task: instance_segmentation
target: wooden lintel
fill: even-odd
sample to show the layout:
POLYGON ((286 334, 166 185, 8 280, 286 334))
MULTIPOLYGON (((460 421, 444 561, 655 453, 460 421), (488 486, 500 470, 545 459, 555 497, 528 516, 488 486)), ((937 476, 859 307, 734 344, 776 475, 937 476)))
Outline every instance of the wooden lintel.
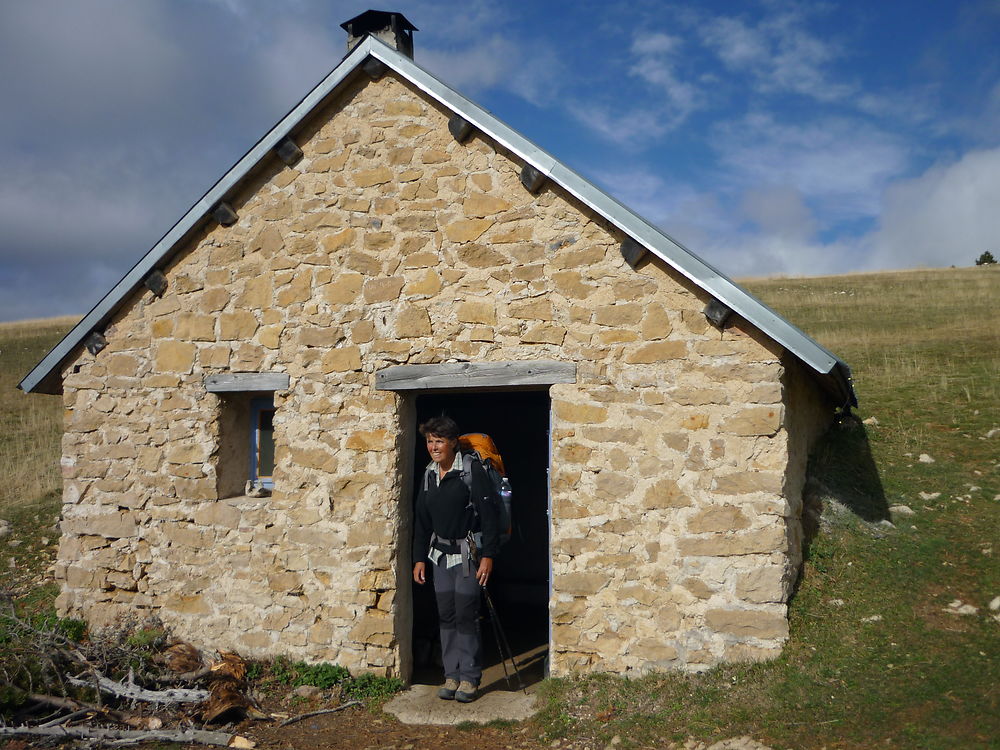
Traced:
POLYGON ((206 390, 213 393, 275 391, 288 390, 290 380, 288 373, 225 373, 205 376, 204 382, 206 390))
POLYGON ((621 243, 620 251, 626 262, 634 270, 648 251, 645 247, 629 236, 621 243))
POLYGON ((448 126, 450 132, 457 142, 462 143, 466 142, 471 136, 475 129, 473 125, 459 115, 455 114, 449 119, 448 126))
POLYGON ((216 205, 212 212, 212 216, 217 222, 223 226, 231 226, 237 222, 238 217, 231 205, 223 201, 216 205))
POLYGON ((576 382, 576 363, 548 360, 473 363, 455 363, 393 366, 382 370, 376 374, 376 390, 407 391, 429 389, 476 388, 545 385, 576 382))
POLYGON ((386 73, 388 69, 386 65, 380 61, 370 56, 362 65, 362 69, 373 81, 377 81, 386 73))
POLYGON ((521 171, 520 180, 522 184, 530 193, 534 194, 539 191, 546 179, 545 175, 533 166, 529 164, 525 164, 521 171))
POLYGON ((145 287, 158 297, 162 297, 167 288, 167 278, 160 269, 156 269, 146 276, 143 282, 145 287))
POLYGON ((107 342, 106 337, 101 333, 93 330, 87 338, 84 343, 87 350, 91 355, 96 355, 107 346, 107 342))
POLYGON ((302 159, 303 153, 296 143, 289 137, 284 137, 276 148, 275 151, 280 160, 290 167, 302 159))
POLYGON ((706 318, 713 326, 720 329, 724 327, 733 310, 722 302, 714 298, 708 302, 703 311, 706 318))

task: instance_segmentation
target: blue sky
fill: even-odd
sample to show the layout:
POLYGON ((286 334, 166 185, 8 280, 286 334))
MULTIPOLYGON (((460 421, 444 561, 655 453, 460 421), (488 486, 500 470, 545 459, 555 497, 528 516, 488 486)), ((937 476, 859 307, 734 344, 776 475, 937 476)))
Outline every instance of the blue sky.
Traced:
MULTIPOLYGON (((731 276, 808 275, 882 269, 968 265, 984 250, 1000 251, 1000 0, 957 2, 659 2, 654 0, 549 2, 403 0, 379 9, 402 11, 420 30, 415 35, 415 60, 664 229, 671 236, 731 276)), ((0 277, 0 321, 86 312, 240 156, 338 62, 346 51, 341 22, 371 6, 336 0, 6 0, 0 6, 0 277)))

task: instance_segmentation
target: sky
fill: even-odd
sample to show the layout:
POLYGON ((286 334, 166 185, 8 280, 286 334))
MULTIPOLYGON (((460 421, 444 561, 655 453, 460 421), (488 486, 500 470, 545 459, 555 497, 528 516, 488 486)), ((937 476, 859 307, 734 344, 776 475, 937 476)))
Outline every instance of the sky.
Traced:
MULTIPOLYGON (((970 265, 986 249, 1000 256, 1000 0, 874 2, 661 2, 657 0, 400 0, 377 9, 402 11, 415 26, 415 61, 654 223, 682 245, 732 277, 819 275, 873 270, 970 265)), ((343 58, 347 39, 339 24, 372 6, 348 0, 0 0, 0 321, 85 313, 99 301, 214 182, 343 58)))

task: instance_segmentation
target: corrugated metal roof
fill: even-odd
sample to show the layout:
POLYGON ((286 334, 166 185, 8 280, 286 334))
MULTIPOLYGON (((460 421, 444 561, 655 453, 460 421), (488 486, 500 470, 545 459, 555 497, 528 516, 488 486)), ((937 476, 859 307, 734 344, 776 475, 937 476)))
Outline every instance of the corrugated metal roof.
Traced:
POLYGON ((819 376, 824 385, 845 404, 856 404, 848 365, 686 248, 492 115, 454 90, 410 59, 378 40, 368 36, 290 112, 218 181, 81 321, 18 385, 26 392, 61 392, 60 366, 93 330, 100 330, 153 270, 163 266, 175 251, 210 218, 213 208, 228 196, 243 179, 287 137, 371 55, 559 185, 693 282, 786 348, 819 376))

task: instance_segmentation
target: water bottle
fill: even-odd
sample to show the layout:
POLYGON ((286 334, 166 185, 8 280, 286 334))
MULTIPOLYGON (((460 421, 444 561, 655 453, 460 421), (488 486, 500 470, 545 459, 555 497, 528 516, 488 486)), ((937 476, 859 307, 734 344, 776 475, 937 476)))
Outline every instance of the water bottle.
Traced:
POLYGON ((512 495, 512 490, 509 481, 507 477, 502 477, 500 488, 500 498, 506 507, 510 506, 512 495))

